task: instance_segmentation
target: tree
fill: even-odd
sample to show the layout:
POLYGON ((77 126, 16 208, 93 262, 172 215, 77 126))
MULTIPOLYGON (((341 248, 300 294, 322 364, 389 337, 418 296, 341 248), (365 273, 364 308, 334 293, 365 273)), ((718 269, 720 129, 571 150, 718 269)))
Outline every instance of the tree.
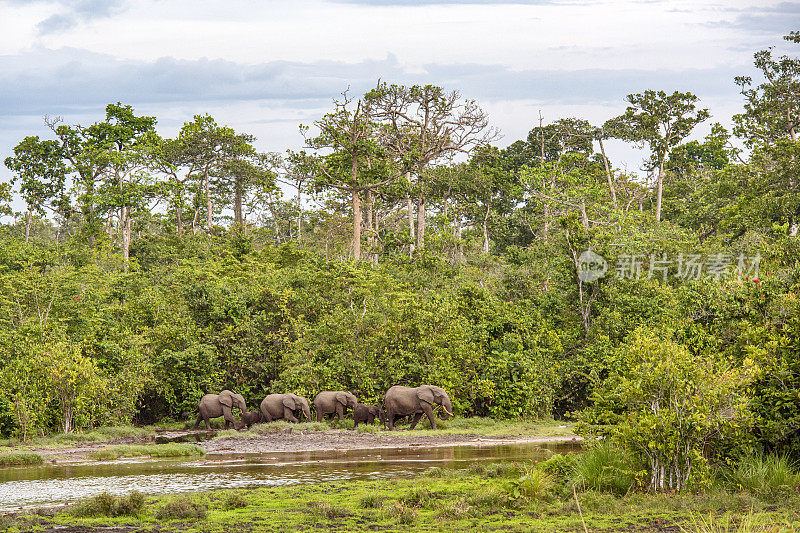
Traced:
MULTIPOLYGON (((398 85, 389 85, 383 82, 365 96, 365 100, 375 109, 374 118, 382 122, 383 141, 403 172, 408 176, 415 173, 416 179, 417 212, 416 231, 416 248, 421 249, 424 243, 427 187, 425 171, 432 163, 457 153, 469 153, 475 148, 488 144, 499 136, 495 130, 488 127, 488 115, 472 100, 462 100, 459 91, 446 92, 442 87, 431 85, 416 85, 409 87, 398 85)), ((409 195, 409 225, 413 226, 409 195)))
POLYGON ((136 213, 143 210, 147 201, 154 193, 150 180, 147 153, 158 140, 155 131, 156 118, 149 116, 135 116, 132 106, 118 103, 106 106, 106 119, 87 128, 87 132, 93 140, 94 150, 103 153, 107 163, 102 174, 103 180, 100 192, 102 202, 110 212, 116 212, 118 217, 118 230, 121 237, 121 244, 126 270, 129 260, 129 253, 132 235, 132 219, 136 213))
POLYGON ((306 139, 308 146, 317 150, 327 150, 327 154, 314 159, 312 166, 318 172, 315 181, 317 187, 332 187, 346 192, 350 195, 353 215, 353 257, 358 262, 361 258, 362 211, 360 195, 363 191, 371 192, 378 188, 391 182, 397 178, 396 171, 386 156, 385 148, 380 144, 376 135, 377 126, 373 118, 373 109, 366 99, 358 99, 353 110, 354 99, 345 91, 341 100, 334 100, 335 110, 314 122, 320 133, 317 137, 306 139))
POLYGON ((630 104, 623 115, 612 119, 605 124, 604 130, 611 131, 619 138, 636 143, 641 147, 648 146, 651 153, 650 159, 645 164, 647 170, 657 171, 656 222, 661 220, 663 182, 665 172, 665 166, 670 150, 688 136, 696 125, 706 120, 710 115, 707 109, 698 109, 695 104, 700 100, 690 92, 683 93, 676 91, 669 95, 662 91, 647 90, 643 93, 629 94, 626 99, 630 104))
POLYGON ((14 156, 5 158, 5 164, 15 175, 10 182, 13 184, 19 181, 19 190, 27 206, 25 241, 29 240, 32 218, 34 214, 44 216, 46 208, 62 216, 67 216, 70 204, 66 188, 66 180, 69 170, 65 162, 61 146, 57 141, 51 140, 41 141, 38 136, 29 136, 22 140, 14 149, 14 156))
MULTIPOLYGON (((211 187, 213 174, 224 174, 224 167, 237 159, 253 154, 254 150, 251 145, 255 137, 247 134, 237 134, 232 128, 218 125, 210 115, 196 115, 193 122, 184 124, 178 137, 182 153, 180 161, 187 167, 189 174, 196 178, 203 189, 206 205, 206 220, 207 230, 211 230, 213 223, 213 215, 214 207, 211 187)), ((192 225, 196 224, 197 213, 195 211, 195 221, 192 225)))
POLYGON ((237 155, 226 162, 215 172, 213 182, 220 195, 228 198, 234 212, 234 225, 241 230, 245 228, 245 214, 243 209, 250 191, 254 189, 259 189, 270 192, 276 190, 274 169, 278 163, 279 158, 274 154, 260 154, 243 145, 237 155))

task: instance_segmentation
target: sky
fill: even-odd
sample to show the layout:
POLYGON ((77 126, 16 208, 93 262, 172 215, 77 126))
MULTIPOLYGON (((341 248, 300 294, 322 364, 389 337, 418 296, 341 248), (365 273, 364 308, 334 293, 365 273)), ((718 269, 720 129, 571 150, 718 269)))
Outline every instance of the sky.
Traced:
MULTIPOLYGON (((715 120, 729 127, 731 116, 741 110, 742 98, 732 78, 738 75, 755 75, 752 53, 770 46, 797 55, 780 37, 800 27, 800 2, 761 0, 309 0, 0 0, 0 162, 27 135, 49 136, 42 117, 62 116, 66 123, 86 125, 103 119, 105 105, 118 101, 133 106, 138 114, 156 115, 161 135, 172 136, 196 114, 210 113, 218 122, 256 136, 258 150, 279 152, 303 146, 297 126, 312 123, 332 108, 331 102, 346 89, 362 94, 381 80, 396 84, 433 83, 478 101, 503 136, 496 144, 503 146, 520 139, 543 118, 545 123, 566 117, 581 117, 598 124, 625 111, 625 95, 650 89, 692 91, 710 111, 713 119, 696 133, 701 137, 715 120)), ((644 155, 619 143, 609 150, 620 168, 637 171, 644 155)), ((10 172, 0 165, 0 180, 8 180, 10 172)), ((18 199, 13 207, 25 207, 18 199)))

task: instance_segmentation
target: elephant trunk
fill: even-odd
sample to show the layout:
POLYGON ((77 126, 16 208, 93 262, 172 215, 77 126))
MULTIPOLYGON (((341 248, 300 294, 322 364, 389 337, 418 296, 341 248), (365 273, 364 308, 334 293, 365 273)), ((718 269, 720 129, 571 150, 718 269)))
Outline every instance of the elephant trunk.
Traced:
POLYGON ((446 416, 440 416, 441 419, 446 420, 454 416, 452 412, 452 405, 449 398, 445 397, 441 404, 443 410, 446 414, 446 416))
POLYGON ((302 408, 303 415, 305 416, 306 420, 310 422, 311 418, 310 409, 308 405, 303 405, 302 408))

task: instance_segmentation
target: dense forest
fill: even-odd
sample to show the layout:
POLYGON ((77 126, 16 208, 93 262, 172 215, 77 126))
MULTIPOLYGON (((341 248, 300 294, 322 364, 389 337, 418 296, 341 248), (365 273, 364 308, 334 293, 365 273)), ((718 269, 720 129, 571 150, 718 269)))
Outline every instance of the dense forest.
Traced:
MULTIPOLYGON (((0 192, 0 297, 0 434, 23 437, 108 424, 186 419, 204 393, 229 388, 242 392, 251 406, 268 393, 290 391, 309 396, 326 389, 346 389, 373 403, 393 384, 437 383, 449 392, 458 416, 577 418, 586 431, 613 434, 650 464, 653 486, 682 488, 700 464, 755 448, 800 454, 800 237, 800 140, 800 58, 757 51, 753 76, 736 77, 745 104, 730 130, 710 122, 710 113, 693 93, 651 90, 628 96, 620 115, 599 126, 575 117, 535 124, 526 138, 497 149, 498 136, 478 103, 436 86, 379 85, 362 96, 345 91, 327 114, 302 129, 305 150, 259 154, 252 137, 199 114, 172 139, 157 134, 157 120, 121 103, 108 105, 105 120, 84 127, 47 116, 50 138, 26 137, 14 148, 0 192), (645 176, 621 171, 605 152, 608 142, 621 140, 646 150, 645 176), (700 123, 711 132, 702 140, 689 140, 700 123), (25 201, 24 212, 12 212, 11 194, 25 201)), ((800 43, 795 31, 785 40, 800 43)))

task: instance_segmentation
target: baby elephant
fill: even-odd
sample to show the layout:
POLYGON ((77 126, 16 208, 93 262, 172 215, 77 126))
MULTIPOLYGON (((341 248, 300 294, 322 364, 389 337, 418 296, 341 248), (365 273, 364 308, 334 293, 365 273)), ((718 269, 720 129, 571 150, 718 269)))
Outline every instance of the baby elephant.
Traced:
POLYGON ((254 410, 256 411, 244 412, 242 414, 242 422, 246 425, 249 430, 252 425, 263 422, 264 421, 262 413, 258 410, 254 410))
POLYGON ((354 416, 354 430, 358 425, 360 421, 369 424, 373 424, 376 417, 378 417, 385 429, 386 425, 386 419, 385 412, 380 407, 373 405, 367 405, 359 403, 355 406, 353 414, 354 416))

